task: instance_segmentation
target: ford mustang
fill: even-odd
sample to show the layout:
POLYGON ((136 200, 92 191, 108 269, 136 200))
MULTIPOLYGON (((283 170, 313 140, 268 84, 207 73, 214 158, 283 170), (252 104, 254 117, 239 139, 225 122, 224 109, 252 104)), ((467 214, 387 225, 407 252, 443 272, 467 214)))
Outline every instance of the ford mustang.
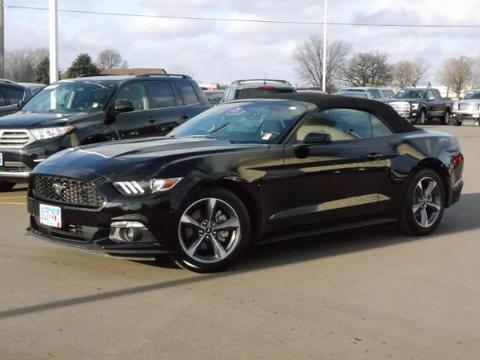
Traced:
POLYGON ((459 200, 462 187, 463 156, 457 140, 452 135, 418 129, 403 119, 388 105, 370 100, 313 94, 278 94, 263 98, 227 102, 198 115, 174 130, 167 136, 83 146, 67 149, 50 157, 35 168, 30 178, 28 201, 31 234, 56 242, 80 247, 123 258, 154 259, 165 254, 173 256, 182 267, 199 272, 219 271, 231 265, 251 244, 274 241, 388 222, 397 222, 404 231, 414 235, 429 235, 440 225, 445 209, 459 200))

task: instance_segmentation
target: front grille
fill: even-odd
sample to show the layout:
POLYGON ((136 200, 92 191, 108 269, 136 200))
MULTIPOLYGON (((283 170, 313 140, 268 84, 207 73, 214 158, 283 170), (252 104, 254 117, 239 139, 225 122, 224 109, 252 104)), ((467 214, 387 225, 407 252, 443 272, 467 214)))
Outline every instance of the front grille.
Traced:
POLYGON ((0 130, 0 147, 20 148, 26 145, 32 141, 32 139, 29 134, 28 130, 19 130, 14 129, 10 130, 0 130))
POLYGON ((391 102, 390 104, 393 109, 398 112, 409 112, 410 110, 410 104, 407 102, 391 102))
POLYGON ((5 161, 3 166, 0 166, 0 172, 8 172, 17 173, 30 172, 30 170, 26 165, 21 162, 11 162, 5 161))
POLYGON ((36 199, 71 205, 76 206, 95 208, 100 208, 104 201, 103 197, 98 192, 94 185, 90 183, 63 177, 43 175, 35 175, 32 180, 33 195, 36 199))
POLYGON ((471 106, 470 104, 466 103, 460 103, 459 106, 459 110, 470 110, 471 106))

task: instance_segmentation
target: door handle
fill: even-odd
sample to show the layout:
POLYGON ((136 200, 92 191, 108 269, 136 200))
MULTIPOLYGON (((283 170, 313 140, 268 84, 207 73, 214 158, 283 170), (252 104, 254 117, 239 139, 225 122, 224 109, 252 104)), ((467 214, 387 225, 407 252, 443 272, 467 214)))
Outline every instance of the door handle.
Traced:
POLYGON ((153 124, 154 123, 156 122, 156 119, 149 119, 149 121, 148 119, 149 123, 153 124))

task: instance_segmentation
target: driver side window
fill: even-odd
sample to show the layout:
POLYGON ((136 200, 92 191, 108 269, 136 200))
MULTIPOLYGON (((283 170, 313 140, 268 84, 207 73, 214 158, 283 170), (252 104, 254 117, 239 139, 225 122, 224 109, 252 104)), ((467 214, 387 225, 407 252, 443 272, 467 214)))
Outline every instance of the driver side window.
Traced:
POLYGON ((372 127, 369 113, 361 111, 349 109, 330 109, 317 112, 304 121, 302 125, 297 130, 294 139, 295 142, 302 142, 309 133, 315 132, 330 135, 331 141, 342 141, 368 138, 372 138, 372 127))
POLYGON ((147 94, 144 85, 140 82, 131 82, 133 83, 128 83, 121 87, 116 98, 115 103, 122 102, 126 101, 131 102, 135 110, 135 111, 144 110, 148 110, 149 106, 147 94))

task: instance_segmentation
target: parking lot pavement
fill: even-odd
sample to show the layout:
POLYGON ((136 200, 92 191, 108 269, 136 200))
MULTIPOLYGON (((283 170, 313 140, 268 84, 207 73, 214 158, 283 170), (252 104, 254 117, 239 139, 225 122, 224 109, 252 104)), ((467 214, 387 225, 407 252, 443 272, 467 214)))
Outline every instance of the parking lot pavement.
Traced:
POLYGON ((434 235, 422 238, 405 237, 390 225, 327 235, 260 247, 228 273, 199 275, 169 266, 168 262, 158 266, 100 257, 82 251, 43 242, 24 235, 27 224, 24 201, 25 192, 21 190, 0 196, 0 359, 255 359, 450 359, 476 359, 480 353, 480 280, 480 162, 478 156, 480 148, 480 128, 430 126, 436 130, 448 131, 459 136, 466 158, 464 193, 460 203, 447 210, 444 221, 434 235))

